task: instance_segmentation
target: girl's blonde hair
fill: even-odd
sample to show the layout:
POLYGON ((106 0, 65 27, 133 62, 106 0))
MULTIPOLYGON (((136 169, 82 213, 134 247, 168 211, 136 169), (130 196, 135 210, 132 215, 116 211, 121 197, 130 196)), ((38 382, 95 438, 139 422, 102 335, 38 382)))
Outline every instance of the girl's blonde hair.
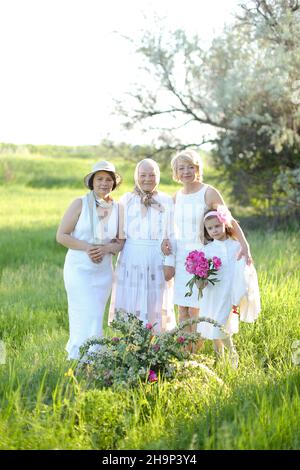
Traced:
POLYGON ((198 153, 194 150, 185 150, 180 152, 173 157, 171 161, 171 165, 173 173, 173 180, 180 183, 180 179, 178 177, 178 164, 179 160, 191 163, 197 168, 197 181, 202 182, 203 176, 203 166, 202 161, 198 153))

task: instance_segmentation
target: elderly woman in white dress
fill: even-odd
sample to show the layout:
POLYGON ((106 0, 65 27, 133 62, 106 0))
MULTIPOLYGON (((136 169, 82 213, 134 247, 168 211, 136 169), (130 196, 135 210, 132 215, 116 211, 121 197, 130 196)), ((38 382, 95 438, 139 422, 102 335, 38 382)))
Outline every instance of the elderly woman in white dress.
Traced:
POLYGON ((121 180, 112 163, 105 161, 101 161, 94 165, 92 171, 84 179, 84 183, 90 190, 88 194, 73 201, 63 217, 58 229, 56 238, 59 243, 68 248, 64 266, 64 281, 68 302, 69 324, 70 334, 66 349, 68 353, 68 359, 79 359, 79 347, 88 339, 94 336, 102 336, 102 326, 105 307, 111 291, 113 274, 112 263, 112 255, 118 252, 122 246, 116 239, 118 230, 118 207, 109 194, 120 184, 121 180))
POLYGON ((113 320, 118 310, 135 315, 146 324, 155 325, 154 330, 158 332, 172 329, 176 324, 172 298, 173 283, 168 272, 174 268, 164 269, 164 265, 169 263, 168 259, 163 256, 160 247, 162 240, 168 236, 168 228, 173 207, 173 202, 171 197, 157 190, 160 177, 160 173, 158 165, 153 159, 147 158, 138 163, 135 170, 135 186, 133 191, 125 194, 119 201, 120 215, 120 231, 119 238, 126 240, 124 247, 118 258, 115 274, 115 284, 113 290, 109 321, 113 320))
MULTIPOLYGON (((185 261, 188 254, 194 250, 201 250, 204 245, 204 228, 203 219, 205 211, 218 204, 225 205, 224 201, 220 193, 213 187, 203 182, 203 167, 201 159, 197 152, 193 150, 185 150, 174 156, 171 163, 173 174, 173 179, 177 182, 182 184, 182 188, 175 194, 174 199, 175 204, 174 215, 174 228, 175 240, 165 240, 162 245, 162 249, 165 255, 176 254, 174 293, 174 303, 178 305, 179 309, 179 322, 187 320, 197 319, 199 315, 199 308, 198 293, 195 287, 191 296, 187 298, 185 295, 187 291, 186 283, 190 280, 191 276, 185 269, 185 261)), ((251 262, 251 257, 249 245, 238 223, 233 218, 232 223, 235 234, 241 246, 239 257, 245 256, 247 264, 251 262)), ((196 324, 187 327, 187 331, 191 332, 196 331, 196 324)), ((201 348, 201 342, 194 348, 196 349, 201 348)), ((189 350, 193 349, 191 344, 189 350)))

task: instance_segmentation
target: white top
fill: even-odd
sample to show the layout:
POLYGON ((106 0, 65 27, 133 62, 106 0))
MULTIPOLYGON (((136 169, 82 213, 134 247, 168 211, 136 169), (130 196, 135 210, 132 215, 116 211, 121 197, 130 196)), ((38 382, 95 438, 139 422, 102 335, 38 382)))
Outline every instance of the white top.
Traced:
POLYGON ((171 197, 161 191, 152 197, 163 207, 163 213, 151 206, 147 208, 142 204, 139 196, 131 192, 122 196, 119 201, 120 233, 120 238, 124 238, 130 240, 157 240, 161 241, 165 238, 170 238, 170 226, 174 205, 172 197, 171 197))
POLYGON ((179 190, 176 195, 176 200, 174 214, 174 235, 177 242, 183 243, 204 242, 204 230, 203 221, 204 213, 207 209, 205 201, 205 194, 208 186, 204 183, 198 192, 186 194, 179 190))
MULTIPOLYGON (((96 226, 95 227, 99 241, 100 244, 106 244, 110 243, 112 239, 116 238, 117 233, 118 229, 118 204, 113 201, 112 204, 112 208, 110 213, 108 212, 109 216, 102 219, 99 217, 95 222, 96 226)), ((77 239, 85 241, 89 243, 94 243, 94 234, 92 233, 90 219, 90 212, 88 203, 88 199, 87 195, 81 197, 82 204, 82 208, 81 213, 74 229, 70 235, 77 239)))

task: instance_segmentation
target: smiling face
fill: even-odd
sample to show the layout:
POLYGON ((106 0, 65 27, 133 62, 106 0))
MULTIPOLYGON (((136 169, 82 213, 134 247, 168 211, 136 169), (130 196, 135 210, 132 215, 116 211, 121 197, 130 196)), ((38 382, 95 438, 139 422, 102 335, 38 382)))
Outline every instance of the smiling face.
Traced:
POLYGON ((99 171, 95 173, 93 180, 93 189, 97 197, 102 198, 108 196, 110 192, 111 192, 114 185, 114 181, 112 177, 108 172, 104 171, 99 171))
POLYGON ((227 237, 225 224, 220 222, 217 217, 210 217, 205 220, 204 224, 209 236, 213 239, 217 240, 222 241, 226 240, 227 237))
POLYGON ((138 172, 138 183, 142 190, 146 192, 152 192, 157 185, 158 183, 158 176, 153 165, 149 162, 143 162, 140 166, 138 172))
POLYGON ((180 181, 183 183, 192 183, 198 179, 198 169, 196 165, 195 165, 191 162, 185 160, 179 159, 177 163, 177 171, 176 171, 179 182, 180 181))

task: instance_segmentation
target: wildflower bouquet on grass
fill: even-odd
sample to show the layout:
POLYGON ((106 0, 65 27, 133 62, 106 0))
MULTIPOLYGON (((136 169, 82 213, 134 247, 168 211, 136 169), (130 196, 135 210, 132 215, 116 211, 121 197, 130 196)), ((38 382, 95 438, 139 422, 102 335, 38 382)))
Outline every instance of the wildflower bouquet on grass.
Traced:
MULTIPOLYGON (((154 335, 153 325, 149 323, 145 325, 134 315, 119 311, 111 326, 115 331, 119 332, 118 336, 103 338, 97 337, 89 339, 80 349, 81 357, 77 367, 76 372, 85 376, 90 384, 97 387, 124 386, 134 386, 140 383, 156 383, 159 377, 172 378, 176 375, 177 363, 187 358, 188 354, 185 350, 185 346, 190 343, 196 343, 201 337, 199 333, 188 333, 184 330, 191 321, 182 322, 179 326, 170 331, 154 335)), ((204 317, 192 322, 207 321, 219 327, 219 323, 204 317)))
POLYGON ((184 296, 191 296, 192 294, 194 283, 198 289, 198 299, 203 296, 203 289, 207 286, 208 282, 213 285, 219 280, 215 277, 222 264, 221 259, 215 256, 211 258, 206 258, 204 252, 195 250, 188 254, 185 264, 186 269, 189 273, 194 275, 191 279, 186 285, 190 290, 184 296))

